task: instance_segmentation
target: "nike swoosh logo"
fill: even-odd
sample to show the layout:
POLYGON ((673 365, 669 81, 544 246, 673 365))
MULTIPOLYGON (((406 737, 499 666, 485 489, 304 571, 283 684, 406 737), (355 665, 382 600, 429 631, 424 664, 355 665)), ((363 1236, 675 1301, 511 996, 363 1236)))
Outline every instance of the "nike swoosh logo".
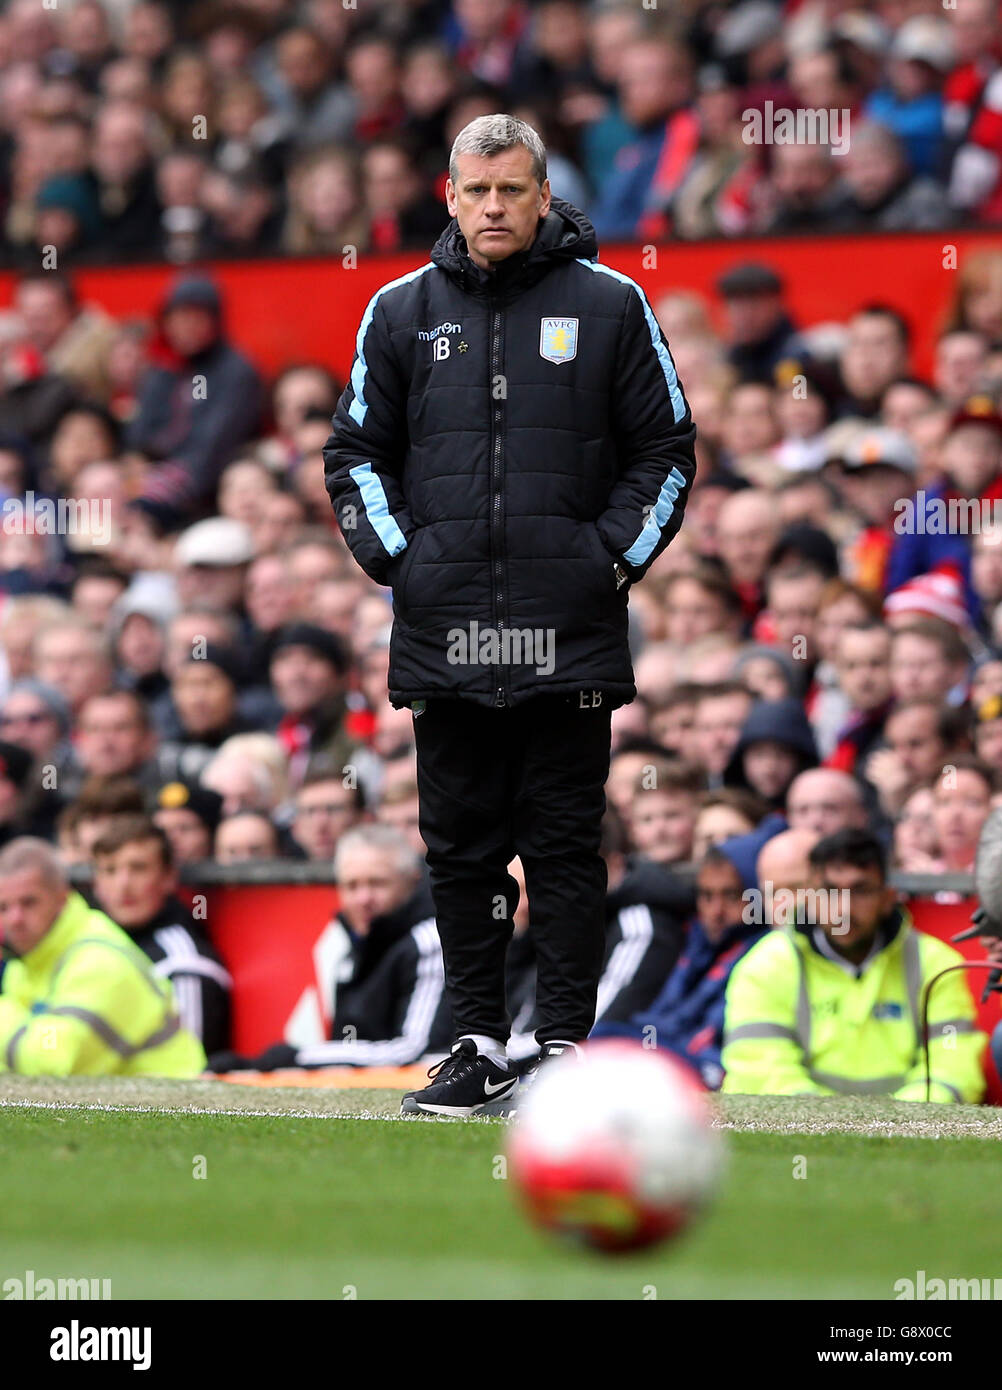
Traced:
POLYGON ((484 1084, 484 1094, 489 1097, 514 1085, 517 1078, 511 1078, 495 1085, 485 1081, 484 1084))

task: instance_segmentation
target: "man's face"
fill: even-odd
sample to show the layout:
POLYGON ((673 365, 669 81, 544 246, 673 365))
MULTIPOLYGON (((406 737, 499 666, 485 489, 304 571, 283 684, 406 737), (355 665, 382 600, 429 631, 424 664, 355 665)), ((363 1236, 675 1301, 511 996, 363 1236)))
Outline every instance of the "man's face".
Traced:
POLYGON ((296 813, 292 828, 294 838, 314 861, 332 859, 339 839, 359 818, 355 792, 337 780, 316 783, 301 788, 296 797, 296 813))
POLYGON ((81 712, 76 743, 81 764, 88 773, 100 776, 113 776, 133 771, 141 765, 150 752, 150 739, 130 698, 97 697, 88 701, 81 712))
POLYGON ((276 833, 265 817, 258 815, 241 815, 237 814, 223 821, 217 831, 215 845, 215 857, 218 863, 232 863, 271 859, 277 855, 276 833))
POLYGON ((670 599, 666 608, 666 634, 669 641, 684 645, 707 635, 734 626, 729 624, 721 601, 717 595, 704 587, 695 578, 685 578, 676 581, 671 590, 670 599))
POLYGON ((227 610, 235 607, 242 601, 246 576, 246 566, 242 564, 234 565, 212 565, 199 563, 180 567, 176 574, 177 592, 182 605, 197 603, 218 610, 227 610))
POLYGON ((208 347, 217 337, 217 324, 215 316, 210 310, 194 305, 180 305, 166 312, 163 318, 163 331, 172 348, 183 357, 190 357, 208 347))
POLYGON ((749 745, 742 756, 746 778, 754 790, 769 800, 774 800, 782 795, 797 771, 797 757, 789 747, 775 740, 764 739, 749 745))
POLYGON ((860 314, 850 322, 848 337, 841 361, 843 379, 850 392, 862 399, 871 399, 879 395, 890 382, 907 371, 907 352, 895 322, 884 315, 860 314))
POLYGON ((722 507, 718 516, 716 532, 718 552, 732 580, 749 583, 758 583, 766 570, 770 554, 778 537, 778 522, 774 500, 739 493, 731 496, 722 507))
POLYGON ((56 887, 46 885, 40 871, 34 869, 12 874, 0 881, 0 935, 5 946, 19 956, 23 956, 35 948, 52 926, 66 902, 67 890, 64 886, 56 887))
POLYGON ((1002 461, 1002 439, 992 427, 970 422, 958 427, 950 433, 943 448, 943 466, 958 492, 967 497, 978 497, 998 475, 1002 461))
POLYGON ((410 845, 423 857, 427 850, 420 832, 418 796, 408 800, 382 805, 377 816, 380 822, 394 826, 405 835, 410 845))
POLYGON ((949 866, 964 868, 973 861, 982 827, 991 809, 991 792, 980 775, 968 769, 959 769, 951 779, 940 778, 934 789, 934 807, 933 816, 938 845, 949 866))
POLYGON ((755 344, 767 337, 777 323, 783 311, 782 297, 778 292, 728 296, 725 301, 729 340, 736 345, 755 344))
POLYGON ((680 701, 665 709, 653 712, 650 717, 650 733, 664 747, 682 754, 688 746, 691 732, 694 726, 696 707, 695 701, 680 701))
POLYGON ((811 887, 825 892, 829 903, 837 904, 840 910, 825 912, 827 920, 819 924, 829 941, 836 950, 852 959, 862 959, 871 947, 881 921, 892 909, 895 898, 894 889, 886 884, 877 867, 860 868, 850 865, 829 864, 822 870, 812 869, 811 887), (848 913, 842 908, 847 903, 848 913))
POLYGON ((154 821, 167 834, 171 844, 175 863, 180 864, 210 858, 212 853, 212 834, 208 827, 195 812, 186 807, 157 809, 153 817, 154 821))
POLYGON ((736 744, 752 703, 751 694, 735 693, 702 699, 697 705, 693 736, 695 754, 702 767, 711 774, 723 773, 736 744))
POLYGON ((708 938, 714 943, 720 939, 727 929, 741 923, 744 904, 742 881, 736 868, 730 865, 704 863, 699 869, 696 884, 696 900, 698 917, 708 938))
POLYGON ((87 631, 62 628, 41 634, 37 647, 36 673, 39 679, 60 691, 74 709, 78 709, 87 698, 108 688, 111 678, 110 666, 87 631))
POLYGON ((414 878, 400 870, 393 853, 371 846, 355 846, 345 856, 340 868, 338 888, 342 913, 355 933, 363 936, 367 934, 374 918, 392 911, 403 903, 414 889, 414 878))
POLYGON ((236 699, 234 687, 226 675, 209 661, 191 661, 178 672, 171 685, 172 696, 186 734, 197 737, 223 728, 232 718, 236 699))
POLYGON ((624 118, 633 125, 641 129, 668 116, 671 111, 688 100, 691 89, 690 69, 682 53, 658 42, 639 42, 631 45, 623 52, 619 70, 619 102, 624 118))
POLYGON ((656 863, 669 864, 687 861, 691 856, 693 832, 698 811, 697 799, 689 792, 651 789, 638 792, 632 803, 630 821, 633 838, 639 852, 656 863))
POLYGON ((851 507, 868 525, 886 527, 891 524, 898 513, 899 504, 915 492, 913 480, 905 471, 881 462, 858 468, 846 468, 842 475, 842 490, 851 507))
POLYGON ((16 294, 16 307, 22 318, 29 338, 42 351, 47 353, 72 321, 72 311, 58 286, 36 281, 26 283, 16 294))
POLYGON ((860 795, 851 781, 837 772, 818 769, 801 774, 791 785, 787 799, 787 817, 790 828, 814 831, 821 837, 847 828, 865 825, 866 815, 860 795))
POLYGON ((839 685, 855 709, 866 712, 878 708, 887 701, 891 692, 889 665, 890 661, 890 637, 886 629, 875 628, 862 631, 848 630, 843 633, 839 642, 837 664, 839 685))
POLYGON ((19 691, 10 695, 4 704, 0 720, 0 734, 6 740, 14 743, 41 757, 46 756, 60 739, 60 723, 45 703, 27 691, 19 691))
POLYGON ((340 681, 333 667, 324 657, 310 648, 298 646, 280 648, 272 660, 270 669, 271 681, 275 694, 285 712, 300 715, 308 713, 323 701, 334 695, 340 688, 340 681))
POLYGON ((963 670, 948 662, 938 642, 917 633, 901 632, 895 636, 891 650, 890 675, 893 691, 899 700, 920 696, 943 697, 963 676, 963 670))
POLYGON ((945 746, 939 733, 937 712, 931 707, 920 706, 903 710, 889 718, 885 730, 885 738, 889 746, 893 750, 912 781, 926 780, 936 775, 941 769, 945 760, 945 746))
POLYGON ((142 926, 160 910, 173 888, 175 880, 174 871, 163 863, 159 840, 147 839, 124 845, 112 853, 96 856, 94 871, 94 889, 101 908, 119 925, 127 929, 142 926))
POLYGON ((770 581, 768 606, 775 633, 775 645, 785 651, 791 651, 797 639, 802 637, 805 660, 815 656, 814 643, 817 614, 824 582, 820 575, 812 573, 795 578, 788 578, 778 575, 770 581))
POLYGON ((456 217, 467 242, 471 259, 484 270, 529 246, 535 237, 540 219, 548 214, 550 205, 550 187, 548 178, 540 188, 532 172, 532 156, 525 146, 519 145, 489 158, 467 154, 457 156, 458 182, 447 179, 446 192, 448 212, 456 217))

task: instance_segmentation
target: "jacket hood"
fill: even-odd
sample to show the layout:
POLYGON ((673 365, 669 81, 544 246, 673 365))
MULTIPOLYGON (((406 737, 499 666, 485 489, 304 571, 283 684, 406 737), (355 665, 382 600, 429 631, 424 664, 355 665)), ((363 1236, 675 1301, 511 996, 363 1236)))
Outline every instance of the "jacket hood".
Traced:
POLYGON ((747 786, 740 760, 744 752, 753 743, 767 740, 776 742, 792 750, 800 758, 801 770, 817 765, 818 759, 815 739, 801 702, 793 697, 774 701, 760 701, 752 707, 724 774, 724 784, 728 786, 747 786))
POLYGON ((612 918, 624 907, 642 904, 654 908, 659 908, 683 919, 692 915, 695 909, 694 887, 667 868, 639 856, 631 857, 627 861, 625 874, 619 885, 608 894, 606 900, 607 914, 612 918))
POLYGON ((460 231, 457 219, 453 218, 440 236, 431 253, 431 261, 469 292, 482 294, 491 289, 503 289, 513 285, 522 290, 542 278, 554 263, 582 258, 595 259, 598 254, 598 243, 593 225, 584 213, 564 199, 552 198, 549 213, 540 221, 534 241, 526 250, 515 253, 501 262, 495 271, 485 271, 470 259, 465 235, 460 231))
POLYGON ((742 835, 730 837, 716 846, 731 862, 740 873, 744 889, 758 887, 756 867, 759 851, 768 840, 788 828, 785 818, 782 814, 775 812, 766 816, 755 829, 742 835))

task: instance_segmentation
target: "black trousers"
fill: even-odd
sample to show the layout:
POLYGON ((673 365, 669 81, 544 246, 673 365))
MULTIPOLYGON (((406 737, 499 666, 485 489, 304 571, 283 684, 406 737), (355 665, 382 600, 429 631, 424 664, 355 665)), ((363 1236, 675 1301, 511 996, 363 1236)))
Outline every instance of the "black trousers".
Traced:
POLYGON ((509 709, 489 709, 461 699, 430 700, 414 720, 420 803, 420 828, 425 843, 456 1038, 474 1032, 506 1042, 511 1028, 505 998, 505 958, 520 890, 506 868, 517 853, 524 868, 537 961, 538 1042, 585 1039, 593 1023, 604 948, 604 903, 608 874, 599 850, 611 740, 611 709, 601 692, 586 691, 572 696, 541 696, 509 709))

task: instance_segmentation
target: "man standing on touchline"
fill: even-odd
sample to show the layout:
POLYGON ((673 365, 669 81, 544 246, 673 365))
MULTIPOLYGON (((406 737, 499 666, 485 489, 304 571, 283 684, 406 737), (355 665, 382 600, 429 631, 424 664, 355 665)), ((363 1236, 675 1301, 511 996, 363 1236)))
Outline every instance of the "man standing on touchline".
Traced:
POLYGON ((388 684, 391 704, 414 711, 420 812, 457 1042, 426 1087, 404 1098, 403 1111, 468 1116, 512 1094, 518 1075, 508 1064, 504 969, 519 890, 507 867, 518 853, 524 868, 538 961, 538 1040, 543 1060, 585 1039, 592 1025, 603 950, 606 873, 599 846, 610 754, 610 712, 636 695, 628 641, 628 593, 678 531, 693 477, 695 428, 666 343, 642 289, 628 277, 599 264, 594 229, 578 208, 550 196, 542 140, 526 122, 500 113, 475 119, 454 140, 446 189, 451 220, 424 266, 383 286, 370 300, 358 329, 355 359, 324 450, 326 482, 340 526, 357 562, 373 580, 392 586, 394 615, 388 684))

